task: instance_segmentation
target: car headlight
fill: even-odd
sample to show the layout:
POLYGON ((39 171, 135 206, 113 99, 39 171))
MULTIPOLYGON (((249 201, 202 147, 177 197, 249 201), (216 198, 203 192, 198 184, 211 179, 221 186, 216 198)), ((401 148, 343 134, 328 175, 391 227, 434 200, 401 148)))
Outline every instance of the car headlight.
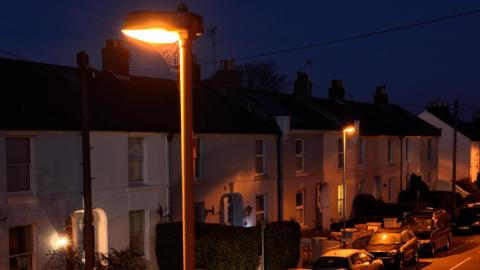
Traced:
POLYGON ((474 226, 480 226, 480 221, 476 221, 478 222, 475 222, 471 225, 474 226))
POLYGON ((391 250, 387 252, 387 255, 391 256, 395 256, 396 255, 398 251, 396 250, 391 250))

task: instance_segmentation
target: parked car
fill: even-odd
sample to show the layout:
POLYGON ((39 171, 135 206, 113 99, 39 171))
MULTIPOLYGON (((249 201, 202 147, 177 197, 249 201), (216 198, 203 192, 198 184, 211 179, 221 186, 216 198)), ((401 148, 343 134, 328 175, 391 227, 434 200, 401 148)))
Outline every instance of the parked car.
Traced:
POLYGON ((355 270, 384 270, 383 262, 379 259, 370 254, 364 250, 354 249, 338 249, 329 251, 316 260, 313 266, 314 270, 336 269, 355 270))
POLYGON ((411 230, 399 228, 390 228, 392 229, 381 228, 373 234, 366 249, 370 253, 376 257, 380 258, 386 266, 394 266, 398 269, 403 269, 406 262, 416 263, 418 259, 418 252, 417 248, 418 246, 417 239, 411 230))
POLYGON ((433 208, 421 211, 411 212, 406 215, 401 226, 412 231, 418 239, 418 249, 421 255, 425 254, 434 257, 437 250, 441 248, 449 249, 452 238, 452 232, 450 218, 446 211, 442 209, 433 210, 433 208))
POLYGON ((460 209, 458 214, 452 225, 455 233, 480 233, 480 206, 476 205, 474 206, 460 209))

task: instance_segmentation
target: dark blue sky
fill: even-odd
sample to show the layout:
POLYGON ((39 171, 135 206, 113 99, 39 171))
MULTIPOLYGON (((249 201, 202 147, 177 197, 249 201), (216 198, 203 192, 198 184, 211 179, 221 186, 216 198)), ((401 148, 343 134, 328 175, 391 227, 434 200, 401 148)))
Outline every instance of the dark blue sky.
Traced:
MULTIPOLYGON (((419 112, 428 101, 440 98, 450 101, 457 97, 462 104, 461 115, 465 118, 470 118, 473 112, 472 105, 480 109, 480 14, 470 16, 411 29, 333 45, 251 60, 275 59, 281 67, 281 71, 293 81, 297 70, 305 69, 305 62, 310 59, 314 64, 306 69, 312 77, 315 96, 325 96, 331 79, 343 79, 349 97, 361 101, 371 101, 375 86, 386 83, 391 102, 399 104, 412 111, 419 112)), ((203 15, 205 27, 217 26, 217 60, 245 56, 345 37, 450 15, 480 8, 480 1, 423 0, 385 1, 322 1, 318 0, 298 1, 197 0, 186 1, 191 11, 203 15)), ((6 56, 5 51, 28 60, 74 66, 76 52, 82 50, 87 51, 96 67, 101 67, 100 50, 106 38, 121 37, 119 30, 124 15, 130 11, 142 9, 174 10, 179 1, 142 0, 28 1, 17 0, 2 4, 2 15, 0 19, 0 56, 6 56)), ((132 73, 169 77, 173 76, 154 51, 132 47, 132 73)), ((208 37, 203 37, 194 44, 200 62, 212 61, 211 43, 208 37)), ((211 64, 203 67, 203 77, 209 76, 212 71, 211 64)))

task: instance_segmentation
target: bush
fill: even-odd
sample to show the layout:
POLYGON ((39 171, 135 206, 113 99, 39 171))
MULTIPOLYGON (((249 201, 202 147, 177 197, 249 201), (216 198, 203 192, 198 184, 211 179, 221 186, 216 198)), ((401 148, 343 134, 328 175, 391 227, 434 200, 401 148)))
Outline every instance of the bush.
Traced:
MULTIPOLYGON (((257 268, 259 263, 259 256, 261 253, 261 232, 260 227, 242 228, 244 227, 234 227, 216 224, 195 224, 195 231, 196 236, 195 247, 195 251, 196 267, 210 269, 208 270, 225 269, 252 270, 257 268)), ((282 221, 268 224, 265 231, 266 245, 265 243, 266 261, 267 269, 283 269, 289 267, 295 267, 299 259, 300 227, 296 222, 288 221, 282 221)), ((182 269, 182 223, 169 223, 167 224, 158 224, 156 230, 156 252, 158 264, 160 269, 182 269)))
POLYGON ((267 224, 265 233, 266 243, 266 269, 278 270, 288 268, 296 268, 300 254, 300 246, 301 230, 299 224, 293 221, 284 221, 267 224))

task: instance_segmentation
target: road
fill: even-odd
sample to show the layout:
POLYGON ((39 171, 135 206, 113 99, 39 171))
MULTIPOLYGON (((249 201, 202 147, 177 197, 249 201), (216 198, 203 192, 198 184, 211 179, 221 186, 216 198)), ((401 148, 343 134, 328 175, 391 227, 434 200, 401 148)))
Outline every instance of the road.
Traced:
POLYGON ((480 235, 472 235, 468 236, 454 236, 452 244, 448 251, 439 251, 434 258, 421 258, 417 265, 408 267, 409 270, 417 269, 426 270, 480 270, 480 235))

